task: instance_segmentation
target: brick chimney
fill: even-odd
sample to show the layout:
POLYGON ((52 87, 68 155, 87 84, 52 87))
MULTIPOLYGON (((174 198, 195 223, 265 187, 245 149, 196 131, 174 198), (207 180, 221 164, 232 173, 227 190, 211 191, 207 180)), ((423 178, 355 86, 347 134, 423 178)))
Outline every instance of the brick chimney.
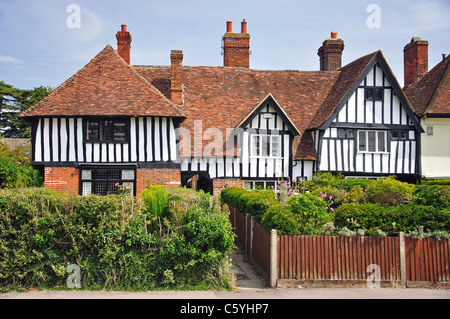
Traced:
POLYGON ((127 30, 127 26, 125 25, 121 25, 121 31, 118 31, 116 35, 117 43, 117 51, 120 56, 129 64, 130 64, 130 55, 131 43, 132 39, 131 35, 127 30))
POLYGON ((422 78, 428 71, 428 41, 421 40, 421 37, 413 37, 411 41, 404 48, 404 87, 414 83, 422 78))
POLYGON ((334 71, 341 68, 342 57, 342 53, 344 48, 344 43, 342 39, 337 39, 337 32, 331 32, 331 38, 325 40, 322 45, 318 50, 318 54, 320 58, 320 71, 334 71))
POLYGON ((170 54, 171 62, 171 100, 173 104, 179 105, 183 105, 183 100, 182 77, 182 68, 183 54, 181 50, 171 50, 171 56, 170 54))
POLYGON ((225 35, 223 37, 223 44, 224 66, 227 67, 236 67, 249 68, 250 42, 250 36, 247 32, 247 23, 244 19, 241 23, 241 33, 232 33, 232 22, 227 20, 226 25, 227 27, 225 35))

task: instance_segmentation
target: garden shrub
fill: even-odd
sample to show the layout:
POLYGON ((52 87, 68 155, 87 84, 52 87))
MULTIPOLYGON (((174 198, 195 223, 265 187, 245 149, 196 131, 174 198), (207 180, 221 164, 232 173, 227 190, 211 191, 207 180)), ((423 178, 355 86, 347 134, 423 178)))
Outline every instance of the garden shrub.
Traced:
POLYGON ((413 196, 414 189, 414 185, 413 185, 399 181, 393 176, 387 178, 382 178, 378 180, 374 181, 367 186, 366 191, 366 198, 367 202, 380 204, 383 205, 396 205, 400 204, 411 203, 413 196))
POLYGON ((144 202, 145 211, 152 217, 161 217, 165 216, 167 211, 168 197, 166 190, 166 188, 160 185, 149 185, 141 192, 141 196, 144 202))
POLYGON ((299 233, 302 235, 317 235, 323 225, 330 221, 331 217, 327 211, 327 202, 323 199, 327 196, 315 195, 312 193, 305 193, 294 196, 288 200, 288 205, 296 218, 297 218, 298 222, 299 233))
POLYGON ((37 187, 42 186, 43 179, 39 172, 31 167, 29 156, 30 156, 25 148, 19 147, 11 149, 7 143, 0 141, 0 188, 7 188, 9 189, 17 187, 37 187))
POLYGON ((358 204, 360 203, 352 203, 348 204, 344 204, 337 208, 334 217, 334 224, 339 228, 346 227, 351 230, 365 229, 368 235, 376 235, 378 231, 382 231, 389 235, 397 235, 400 231, 407 232, 414 231, 423 226, 426 231, 450 231, 450 216, 449 211, 442 211, 430 206, 404 204, 395 206, 386 206, 378 204, 368 203, 358 204))
POLYGON ((298 220, 294 214, 289 206, 280 204, 276 204, 269 207, 269 208, 263 217, 261 224, 263 228, 267 230, 276 229, 279 235, 299 235, 300 233, 298 220))
POLYGON ((450 209, 450 185, 435 185, 431 184, 431 185, 425 184, 427 185, 420 185, 416 186, 414 197, 414 203, 421 205, 425 205, 432 206, 438 209, 450 209))
MULTIPOLYGON (((75 196, 56 193, 46 189, 25 189, 13 191, 7 190, 0 191, 0 290, 31 288, 64 288, 68 277, 67 267, 70 263, 80 265, 82 289, 146 290, 166 288, 177 289, 214 289, 227 288, 230 277, 227 253, 232 248, 234 238, 228 218, 228 213, 220 204, 201 194, 182 216, 178 229, 169 225, 172 218, 168 209, 165 216, 156 229, 151 229, 150 215, 141 199, 130 196, 75 196), (208 209, 202 209, 208 204, 208 209)), ((188 194, 188 200, 192 202, 192 194, 188 194)), ((179 193, 179 202, 184 197, 179 193)))

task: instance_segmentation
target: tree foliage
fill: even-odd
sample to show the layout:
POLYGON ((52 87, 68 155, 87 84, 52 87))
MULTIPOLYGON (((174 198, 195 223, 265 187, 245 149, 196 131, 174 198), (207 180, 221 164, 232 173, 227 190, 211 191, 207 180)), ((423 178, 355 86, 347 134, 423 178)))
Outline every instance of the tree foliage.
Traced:
POLYGON ((22 138, 26 138, 30 137, 30 124, 20 119, 19 118, 20 113, 32 106, 47 96, 52 90, 50 87, 43 87, 45 86, 36 87, 32 90, 20 89, 14 87, 1 81, 0 82, 0 134, 5 137, 22 138))

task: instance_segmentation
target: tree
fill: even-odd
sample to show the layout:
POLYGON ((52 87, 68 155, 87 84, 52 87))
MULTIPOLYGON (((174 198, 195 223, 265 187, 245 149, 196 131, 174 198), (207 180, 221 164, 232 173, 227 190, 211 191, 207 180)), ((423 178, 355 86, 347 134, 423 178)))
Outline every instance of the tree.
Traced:
POLYGON ((38 102, 47 96, 52 90, 50 87, 43 87, 45 86, 36 87, 31 90, 24 90, 13 87, 13 86, 0 81, 0 133, 3 137, 26 138, 30 137, 30 124, 20 119, 19 118, 20 113, 38 102))

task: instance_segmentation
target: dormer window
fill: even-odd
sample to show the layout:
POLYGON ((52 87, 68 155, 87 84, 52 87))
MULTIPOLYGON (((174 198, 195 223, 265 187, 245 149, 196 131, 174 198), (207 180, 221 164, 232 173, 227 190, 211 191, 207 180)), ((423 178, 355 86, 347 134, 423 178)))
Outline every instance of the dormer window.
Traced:
POLYGON ((382 87, 366 87, 365 90, 365 100, 374 101, 379 101, 383 100, 383 93, 384 91, 382 87))

